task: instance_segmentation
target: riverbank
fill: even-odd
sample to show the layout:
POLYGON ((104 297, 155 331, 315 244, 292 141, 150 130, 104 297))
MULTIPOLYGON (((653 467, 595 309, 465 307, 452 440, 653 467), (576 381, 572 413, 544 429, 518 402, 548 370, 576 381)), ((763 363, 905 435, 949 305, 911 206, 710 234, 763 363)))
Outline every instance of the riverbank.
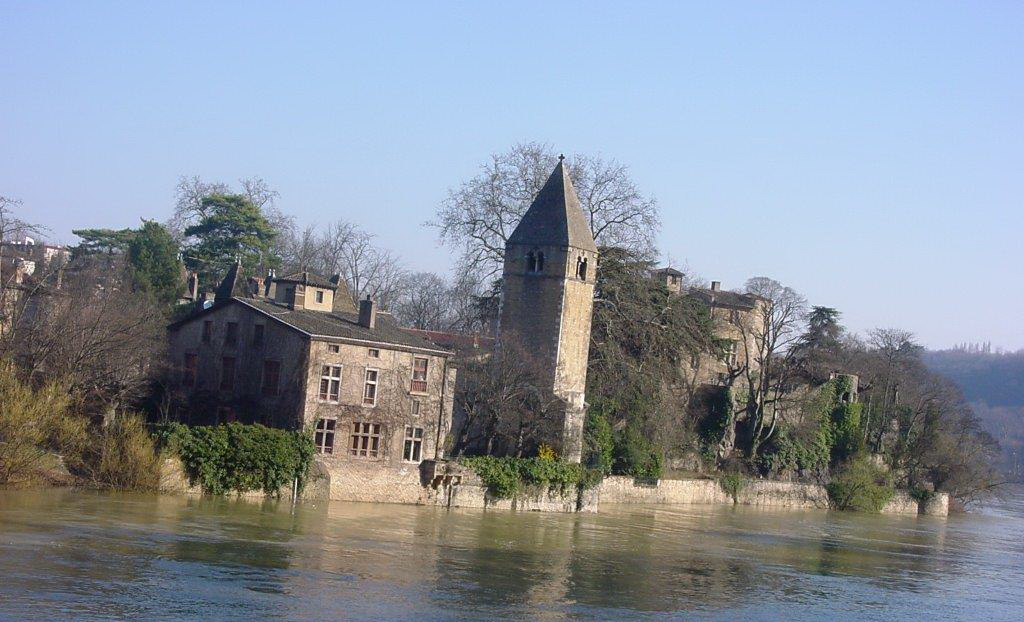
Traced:
MULTIPOLYGON (((317 459, 301 496, 306 501, 349 501, 466 508, 568 513, 595 513, 608 506, 708 505, 729 506, 735 505, 796 510, 822 510, 831 508, 828 492, 822 485, 754 479, 740 480, 732 495, 715 479, 664 479, 653 482, 643 482, 630 477, 608 476, 592 488, 569 487, 563 490, 548 488, 527 490, 509 498, 496 497, 473 470, 452 462, 429 462, 388 473, 349 462, 337 462, 317 459)), ((944 493, 934 493, 925 499, 915 499, 907 491, 898 491, 880 512, 884 514, 946 516, 949 510, 949 496, 944 493)), ((177 459, 166 459, 162 469, 160 490, 166 493, 201 495, 202 489, 189 483, 177 459)), ((289 498, 293 491, 284 486, 278 495, 289 498)), ((262 492, 254 491, 243 495, 258 498, 264 496, 262 492)))

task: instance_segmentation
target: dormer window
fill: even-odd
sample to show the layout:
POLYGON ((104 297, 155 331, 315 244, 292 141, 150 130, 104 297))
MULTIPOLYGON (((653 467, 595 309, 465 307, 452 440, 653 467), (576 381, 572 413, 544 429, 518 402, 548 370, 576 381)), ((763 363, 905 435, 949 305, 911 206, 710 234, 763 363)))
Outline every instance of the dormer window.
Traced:
POLYGON ((587 274, 588 260, 583 257, 578 257, 577 260, 576 272, 576 276, 580 279, 584 281, 587 279, 587 274))
POLYGON ((526 260, 526 264, 527 272, 532 273, 538 273, 543 272, 544 264, 544 256, 543 252, 537 251, 538 252, 531 251, 527 253, 526 260))

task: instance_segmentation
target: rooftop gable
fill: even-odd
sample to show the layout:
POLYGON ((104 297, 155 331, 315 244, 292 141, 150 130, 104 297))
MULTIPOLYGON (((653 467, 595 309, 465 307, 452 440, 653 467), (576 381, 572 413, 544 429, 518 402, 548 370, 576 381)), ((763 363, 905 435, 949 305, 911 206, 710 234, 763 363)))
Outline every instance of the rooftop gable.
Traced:
POLYGON ((597 252, 596 245, 564 163, 564 158, 560 156, 558 164, 507 241, 507 245, 518 245, 529 246, 540 245, 570 247, 597 252))

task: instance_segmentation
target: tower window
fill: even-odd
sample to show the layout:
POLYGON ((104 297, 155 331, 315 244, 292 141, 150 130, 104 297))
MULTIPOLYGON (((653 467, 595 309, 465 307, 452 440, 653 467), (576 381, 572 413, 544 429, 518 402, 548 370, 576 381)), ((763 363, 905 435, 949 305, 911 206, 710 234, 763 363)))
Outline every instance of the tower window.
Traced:
POLYGON ((583 257, 577 257, 576 276, 585 281, 587 277, 587 268, 588 260, 583 257))
POLYGON ((544 256, 543 252, 538 252, 537 255, 536 269, 535 271, 539 273, 544 271, 544 256))
POLYGON ((537 262, 535 252, 529 251, 526 256, 526 271, 532 273, 537 271, 537 262))

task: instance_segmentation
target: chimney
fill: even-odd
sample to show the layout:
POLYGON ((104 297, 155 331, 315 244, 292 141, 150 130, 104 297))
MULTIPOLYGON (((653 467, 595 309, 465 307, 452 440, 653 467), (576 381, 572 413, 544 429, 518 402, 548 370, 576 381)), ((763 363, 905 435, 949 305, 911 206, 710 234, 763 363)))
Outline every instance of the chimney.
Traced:
POLYGON ((189 272, 187 284, 187 297, 189 300, 196 301, 199 297, 199 283, 198 274, 195 272, 189 272))
POLYGON ((274 287, 274 279, 276 275, 274 269, 269 269, 266 277, 264 281, 264 289, 263 296, 270 298, 274 298, 275 294, 274 287))
POLYGON ((711 281, 711 290, 714 291, 720 291, 721 289, 721 282, 719 281, 711 281))
POLYGON ((360 300, 359 313, 359 318, 358 323, 362 326, 372 329, 375 328, 377 310, 376 309, 376 304, 368 295, 365 300, 360 300))

